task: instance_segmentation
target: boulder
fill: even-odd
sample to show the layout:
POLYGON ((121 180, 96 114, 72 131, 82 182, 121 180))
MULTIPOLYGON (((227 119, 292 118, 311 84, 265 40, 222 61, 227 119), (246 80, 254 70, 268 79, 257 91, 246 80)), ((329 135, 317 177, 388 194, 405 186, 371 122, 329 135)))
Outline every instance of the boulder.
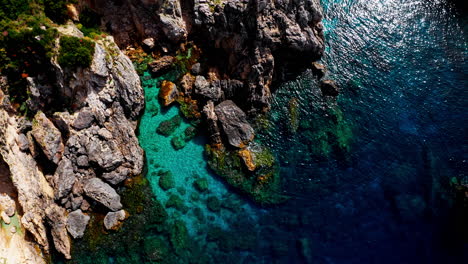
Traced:
POLYGON ((114 230, 118 229, 122 221, 126 219, 127 215, 127 214, 124 210, 120 210, 116 212, 111 212, 107 213, 104 219, 104 225, 107 231, 108 230, 114 230))
POLYGON ((86 215, 79 209, 72 212, 68 215, 67 225, 67 229, 70 234, 74 239, 83 237, 85 231, 90 219, 90 216, 86 215))
POLYGON ((171 56, 164 56, 154 61, 149 63, 148 65, 151 69, 152 72, 156 74, 160 74, 163 72, 168 70, 173 67, 175 62, 175 58, 171 56))
POLYGON ((92 199, 100 203, 112 211, 117 211, 121 209, 122 205, 120 201, 120 197, 114 189, 108 184, 104 182, 98 178, 93 178, 86 181, 83 187, 85 194, 92 199))
POLYGON ((51 121, 47 118, 43 112, 38 112, 35 116, 33 122, 32 130, 32 134, 34 138, 41 148, 48 159, 56 164, 58 164, 63 154, 64 150, 64 146, 60 132, 51 121))
POLYGON ((169 81, 164 80, 161 84, 161 87, 159 93, 159 98, 161 99, 164 106, 168 106, 175 101, 178 95, 178 93, 177 86, 173 83, 169 81))
POLYGON ((54 192, 56 200, 60 199, 68 195, 71 191, 74 184, 75 184, 76 178, 72 163, 68 158, 63 158, 60 162, 58 166, 54 175, 53 180, 55 185, 54 192))
POLYGON ((210 85, 210 83, 202 76, 196 76, 195 83, 194 82, 195 92, 196 94, 201 96, 205 99, 207 100, 211 100, 215 102, 220 100, 224 95, 220 85, 210 85))
POLYGON ((253 140, 254 136, 254 130, 250 124, 247 121, 245 113, 233 102, 228 100, 221 103, 215 107, 215 111, 219 121, 222 125, 223 131, 229 142, 232 146, 240 148, 244 146, 249 142, 253 140))

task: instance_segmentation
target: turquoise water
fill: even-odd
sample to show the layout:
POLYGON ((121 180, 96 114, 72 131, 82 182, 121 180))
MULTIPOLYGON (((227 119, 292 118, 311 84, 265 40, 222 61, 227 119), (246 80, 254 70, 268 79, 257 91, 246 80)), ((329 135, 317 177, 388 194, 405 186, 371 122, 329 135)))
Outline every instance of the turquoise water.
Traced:
POLYGON ((165 80, 173 80, 178 77, 176 72, 171 72, 158 78, 152 78, 147 72, 142 78, 142 82, 145 92, 146 110, 140 121, 138 137, 147 159, 147 176, 156 197, 162 204, 166 204, 171 194, 177 194, 183 201, 188 210, 184 213, 173 207, 167 209, 171 218, 184 220, 191 235, 195 235, 208 224, 227 228, 226 219, 233 218, 230 210, 222 209, 218 212, 212 212, 207 207, 206 199, 210 197, 217 197, 221 202, 225 199, 236 200, 243 211, 247 212, 251 210, 250 206, 242 201, 235 194, 231 194, 222 181, 209 171, 203 155, 206 139, 202 134, 187 143, 185 147, 179 150, 175 150, 171 143, 171 137, 182 135, 187 127, 192 126, 188 120, 184 119, 181 124, 171 136, 167 137, 156 133, 157 128, 161 122, 168 120, 175 116, 182 116, 176 103, 168 107, 161 106, 158 99, 160 81, 165 80), (159 184, 160 177, 156 174, 162 170, 171 172, 175 183, 173 188, 164 191, 159 184), (204 192, 197 191, 194 186, 194 181, 200 178, 206 179, 208 183, 208 191, 204 192), (200 208, 205 216, 210 221, 201 224, 193 212, 193 208, 200 208), (194 200, 193 195, 199 198, 194 200))

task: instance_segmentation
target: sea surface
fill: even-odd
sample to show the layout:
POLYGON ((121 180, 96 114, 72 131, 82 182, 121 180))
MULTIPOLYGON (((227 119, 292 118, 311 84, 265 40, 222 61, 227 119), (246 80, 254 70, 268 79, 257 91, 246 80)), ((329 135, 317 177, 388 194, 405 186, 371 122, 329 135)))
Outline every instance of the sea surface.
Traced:
MULTIPOLYGON (((167 208, 170 221, 181 220, 203 252, 219 263, 328 263, 333 264, 394 263, 468 263, 467 224, 460 221, 464 215, 457 210, 453 192, 453 182, 467 182, 467 136, 468 41, 466 13, 445 1, 405 0, 323 0, 326 52, 321 62, 329 69, 324 78, 335 80, 342 91, 337 99, 321 97, 316 77, 309 70, 298 74, 297 78, 280 85, 273 95, 271 112, 263 122, 267 127, 257 132, 257 140, 270 147, 279 163, 282 180, 282 194, 290 198, 285 204, 269 207, 258 207, 240 195, 209 170, 203 153, 207 138, 202 133, 177 152, 171 145, 171 138, 154 133, 160 123, 180 114, 178 107, 162 108, 157 99, 159 81, 175 79, 172 73, 153 80, 148 74, 142 78, 146 96, 146 109, 139 128, 139 138, 148 160, 147 176, 155 196, 162 204, 166 204, 172 194, 177 196, 183 208, 167 208), (175 187, 164 191, 159 184, 159 171, 171 171, 175 187), (201 178, 206 179, 209 191, 201 192, 194 187, 194 181, 201 178), (206 203, 218 199, 221 208, 209 208, 206 203)), ((174 135, 182 134, 191 124, 184 119, 174 135)), ((115 256, 109 256, 109 263, 117 263, 115 256)))

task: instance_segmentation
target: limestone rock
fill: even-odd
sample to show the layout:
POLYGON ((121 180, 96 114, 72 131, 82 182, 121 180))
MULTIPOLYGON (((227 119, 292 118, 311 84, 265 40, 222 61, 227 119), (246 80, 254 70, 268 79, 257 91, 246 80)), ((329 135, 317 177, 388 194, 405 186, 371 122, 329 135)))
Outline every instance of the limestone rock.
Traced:
POLYGON ((92 199, 100 203, 108 208, 112 211, 117 211, 121 209, 122 205, 120 202, 120 197, 114 189, 109 185, 101 180, 97 178, 92 178, 85 182, 83 189, 86 195, 92 199))
POLYGON ((230 144, 235 147, 240 147, 244 146, 249 142, 253 140, 254 136, 254 131, 250 124, 247 121, 245 113, 233 102, 228 100, 221 103, 215 107, 215 111, 219 121, 222 125, 223 131, 227 138, 230 144))
POLYGON ((90 219, 90 217, 89 216, 84 214, 80 209, 79 209, 72 212, 68 215, 67 228, 68 231, 73 238, 79 238, 83 237, 85 231, 87 226, 90 219))
POLYGON ((115 212, 108 212, 104 219, 104 225, 107 230, 116 230, 120 225, 122 221, 126 219, 127 215, 125 211, 123 210, 122 210, 115 212))
POLYGON ((48 159, 56 164, 59 162, 63 154, 64 148, 60 131, 56 128, 54 124, 47 118, 43 112, 38 112, 34 118, 32 129, 32 134, 37 142, 41 147, 44 153, 48 159))
POLYGON ((70 251, 71 247, 71 242, 67 232, 66 224, 67 224, 66 210, 63 208, 55 204, 51 204, 45 211, 49 225, 52 227, 51 230, 54 245, 58 252, 62 253, 66 259, 71 259, 70 251))

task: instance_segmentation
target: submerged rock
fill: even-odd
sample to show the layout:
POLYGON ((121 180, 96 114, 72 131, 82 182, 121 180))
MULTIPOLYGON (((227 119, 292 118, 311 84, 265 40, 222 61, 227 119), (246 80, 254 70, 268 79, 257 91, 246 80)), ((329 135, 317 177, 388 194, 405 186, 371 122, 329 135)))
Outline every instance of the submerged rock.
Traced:
POLYGON ((107 213, 104 219, 104 225, 107 230, 117 230, 121 224, 127 217, 127 213, 123 210, 120 210, 116 212, 111 212, 107 213))
POLYGON ((161 122, 156 131, 159 134, 166 136, 166 137, 171 135, 180 125, 182 121, 182 119, 179 115, 175 115, 175 116, 168 120, 161 122))

